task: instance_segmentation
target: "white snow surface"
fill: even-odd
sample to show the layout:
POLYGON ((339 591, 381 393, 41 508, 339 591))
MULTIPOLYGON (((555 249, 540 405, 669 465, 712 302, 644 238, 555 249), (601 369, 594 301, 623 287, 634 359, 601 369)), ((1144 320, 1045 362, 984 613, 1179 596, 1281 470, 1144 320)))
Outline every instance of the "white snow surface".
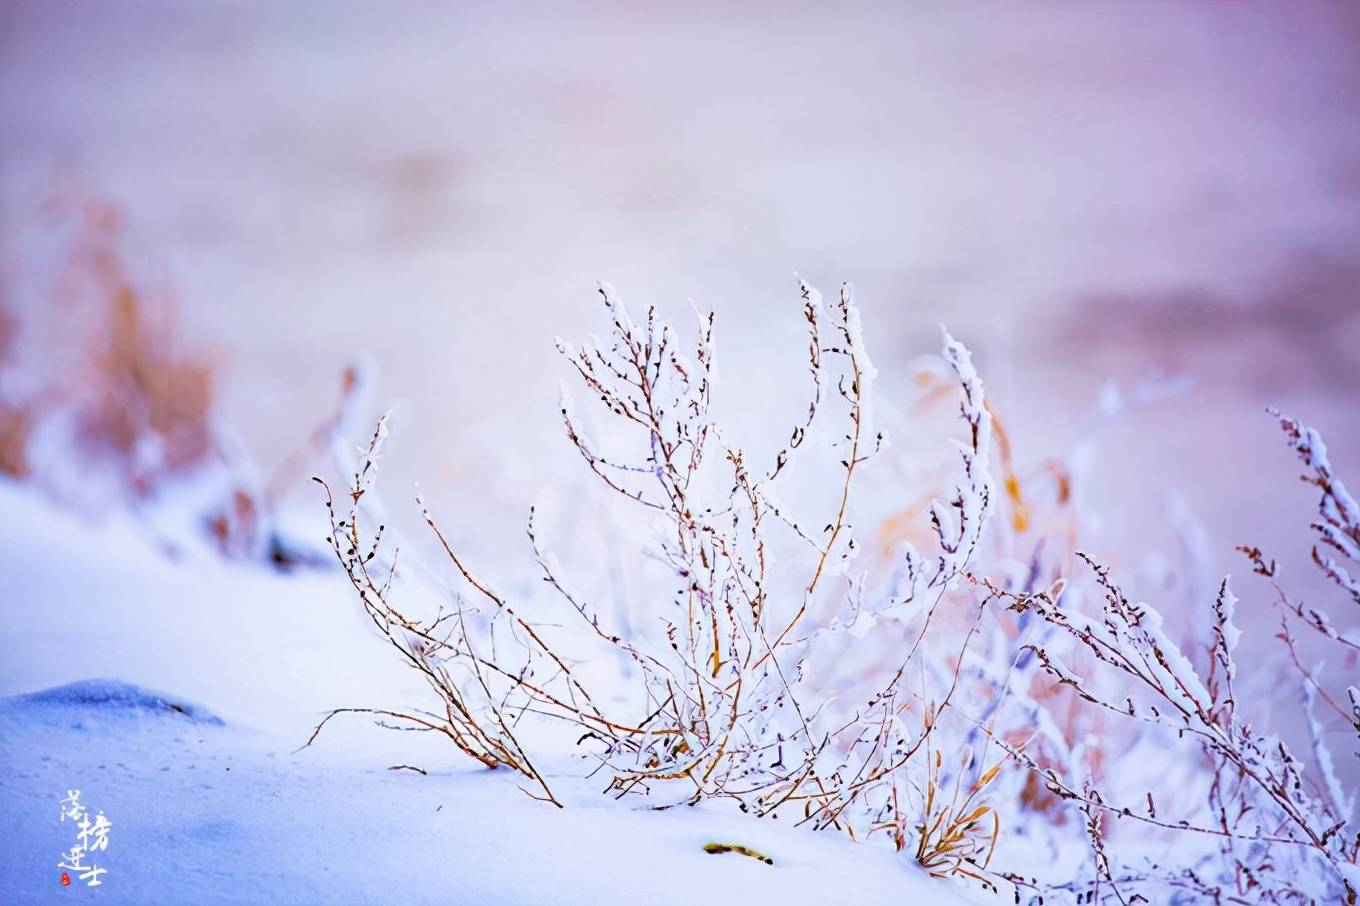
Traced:
POLYGON ((616 802, 597 793, 602 782, 573 779, 581 764, 566 757, 543 766, 567 807, 560 810, 525 797, 509 772, 491 772, 422 734, 388 732, 362 719, 333 723, 313 747, 298 752, 322 711, 343 705, 408 706, 421 703, 421 688, 372 635, 339 572, 280 575, 260 568, 228 565, 191 551, 171 560, 132 520, 110 519, 95 528, 12 483, 0 482, 0 548, 6 552, 0 647, 0 904, 89 901, 140 903, 282 902, 295 903, 837 903, 849 901, 948 904, 971 900, 949 883, 932 880, 893 851, 704 806, 655 812, 640 800, 616 802), (86 859, 108 869, 100 887, 60 886, 58 862, 74 840, 74 827, 59 820, 59 801, 71 789, 112 821, 108 849, 86 859), (773 866, 736 854, 706 855, 707 842, 742 843, 774 858, 773 866), (393 764, 411 764, 429 773, 389 769, 393 764))

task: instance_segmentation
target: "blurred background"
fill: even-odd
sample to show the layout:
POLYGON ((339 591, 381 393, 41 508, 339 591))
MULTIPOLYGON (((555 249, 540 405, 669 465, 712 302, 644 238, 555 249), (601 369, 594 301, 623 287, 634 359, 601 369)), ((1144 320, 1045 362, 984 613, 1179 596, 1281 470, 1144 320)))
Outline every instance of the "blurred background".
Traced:
POLYGON ((1323 429, 1343 474, 1360 477, 1360 12, 1356 3, 1112 3, 819 5, 641 4, 55 3, 8 0, 0 9, 0 262, 4 305, 16 314, 9 384, 20 396, 81 357, 59 356, 45 332, 82 316, 63 305, 62 241, 54 238, 53 196, 101 198, 100 228, 116 229, 124 264, 172 302, 182 342, 213 362, 217 413, 265 475, 278 468, 335 407, 344 368, 366 355, 376 368, 372 410, 395 409, 386 480, 399 491, 419 479, 470 545, 519 546, 524 508, 556 475, 580 471, 560 436, 554 340, 602 330, 593 281, 610 279, 626 300, 684 318, 689 304, 717 311, 722 403, 760 435, 772 411, 782 432, 798 413, 804 339, 794 271, 826 291, 854 282, 887 407, 907 389, 916 357, 937 350, 940 322, 971 346, 1023 464, 1036 464, 1080 437, 1108 378, 1128 387, 1151 374, 1188 376, 1194 386, 1129 412, 1103 436, 1088 487, 1120 547, 1097 553, 1116 562, 1170 546, 1167 501, 1178 496, 1207 530, 1215 570, 1247 572, 1231 545, 1276 542, 1281 559, 1307 554, 1298 538, 1315 503, 1264 407, 1273 404, 1323 429))

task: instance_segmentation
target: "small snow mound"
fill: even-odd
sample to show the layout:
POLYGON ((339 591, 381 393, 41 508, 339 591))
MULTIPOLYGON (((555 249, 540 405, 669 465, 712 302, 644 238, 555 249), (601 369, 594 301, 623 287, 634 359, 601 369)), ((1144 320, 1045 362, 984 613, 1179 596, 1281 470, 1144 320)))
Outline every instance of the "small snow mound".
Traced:
POLYGON ((105 679, 93 679, 81 681, 0 700, 6 708, 94 709, 104 713, 142 714, 151 713, 185 717, 197 724, 224 726, 224 721, 201 706, 171 698, 121 681, 105 679))

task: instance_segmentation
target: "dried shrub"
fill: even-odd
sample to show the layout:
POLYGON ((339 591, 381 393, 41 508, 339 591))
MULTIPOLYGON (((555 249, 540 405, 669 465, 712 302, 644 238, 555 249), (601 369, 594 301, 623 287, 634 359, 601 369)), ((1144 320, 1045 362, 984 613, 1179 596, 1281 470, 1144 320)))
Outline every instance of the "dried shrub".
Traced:
MULTIPOLYGON (((990 883, 983 874, 990 864, 1000 832, 1000 817, 994 806, 979 803, 985 792, 1002 768, 1002 762, 994 765, 962 789, 957 784, 951 793, 944 782, 944 761, 941 753, 927 751, 926 756, 927 771, 923 820, 915 827, 916 837, 915 860, 935 877, 963 876, 990 883)), ((898 842, 897 849, 903 849, 903 842, 898 842)))
POLYGON ((208 362, 178 352, 171 307, 149 303, 124 284, 109 298, 105 326, 90 353, 89 395, 81 402, 78 433, 92 455, 112 460, 126 477, 129 486, 142 494, 149 491, 159 480, 205 462, 213 450, 212 410, 214 395, 214 370, 208 362))
MULTIPOLYGON (((1354 822, 1354 796, 1345 794, 1316 709, 1320 700, 1360 740, 1360 692, 1350 685, 1342 695, 1326 690, 1320 668, 1306 669, 1298 654, 1292 626, 1305 625, 1352 660, 1360 646, 1334 628, 1326 613, 1293 600, 1277 582, 1278 566, 1255 548, 1243 548, 1257 574, 1270 580, 1281 619, 1279 638, 1296 670, 1313 752, 1312 764, 1297 756, 1277 731, 1258 729, 1245 714, 1236 651, 1241 634, 1234 621, 1237 599, 1224 578, 1212 603, 1207 667, 1197 668, 1186 649, 1167 636, 1160 614, 1148 604, 1132 601, 1113 580, 1109 569, 1083 554, 1100 608, 1088 615, 1077 587, 1061 582, 1039 593, 1019 594, 988 581, 983 586, 1017 613, 1037 616, 1059 635, 1025 647, 1054 681, 1070 690, 1087 707, 1143 728, 1166 758, 1191 766, 1188 787, 1162 786, 1145 770, 1135 770, 1113 791, 1080 764, 1043 764, 1011 739, 999 743, 1034 772, 1052 794, 1075 805, 1083 816, 1097 871, 1093 882, 1051 885, 1048 890, 1081 891, 1090 901, 1155 902, 1168 891, 1217 903, 1355 903, 1360 892, 1360 830, 1354 822), (1121 857, 1107 845, 1107 822, 1122 819, 1190 838, 1174 866, 1121 857), (1094 669, 1074 669, 1074 653, 1084 653, 1094 669), (1140 784, 1146 788, 1137 801, 1129 802, 1127 787, 1140 784), (1186 748, 1199 757, 1177 756, 1186 748)), ((1351 571, 1360 560, 1360 510, 1332 471, 1320 435, 1292 419, 1279 418, 1287 438, 1309 470, 1302 478, 1320 491, 1312 560, 1350 603, 1359 601, 1351 571)), ((1132 754, 1115 765, 1121 771, 1138 766, 1132 754)))
POLYGON ((204 355, 186 350, 176 323, 176 307, 171 297, 147 291, 128 260, 122 217, 113 205, 79 191, 70 196, 53 198, 53 216, 68 223, 69 235, 58 293, 59 334, 78 344, 80 364, 60 388, 66 405, 74 413, 76 441, 91 460, 111 465, 131 492, 143 495, 168 478, 205 463, 215 453, 212 415, 216 375, 213 365, 204 355))
MULTIPOLYGON (((946 334, 942 366, 918 374, 916 414, 946 402, 957 407, 957 457, 923 488, 892 491, 912 503, 878 523, 868 558, 855 532, 856 515, 881 509, 864 489, 865 464, 885 446, 872 409, 873 369, 849 288, 830 304, 802 285, 811 385, 803 417, 768 463, 754 460, 712 416, 713 319, 703 316, 688 349, 654 311, 635 322, 608 286, 601 289, 611 329, 607 341, 559 348, 613 430, 598 442, 564 390, 561 414, 567 439, 599 487, 646 520, 644 586, 623 609, 577 587, 552 551, 542 520, 531 510, 527 531, 544 593, 510 595, 477 575, 420 500, 425 522, 460 582, 449 603, 426 615, 396 605, 403 583, 371 496, 387 424, 380 423, 342 498, 326 490, 334 551, 380 635, 430 685, 433 707, 403 710, 343 708, 326 715, 307 744, 338 714, 369 714, 391 727, 441 735, 482 764, 519 771, 531 796, 561 804, 540 764, 554 729, 587 760, 609 796, 642 796, 655 807, 725 800, 752 814, 886 842, 936 876, 965 878, 994 890, 1008 883, 1018 902, 1354 902, 1358 881, 1353 799, 1336 777, 1321 721, 1330 715, 1360 734, 1360 691, 1327 689, 1321 672, 1304 669, 1294 634, 1300 626, 1352 659, 1360 648, 1324 614, 1275 589, 1284 650, 1297 669, 1312 742, 1311 763, 1247 718, 1257 675, 1238 676, 1235 598, 1225 579, 1206 609, 1207 636, 1176 641, 1152 606, 1129 599, 1108 569, 1081 551, 1080 468, 1090 440, 1028 469, 1021 466, 964 347, 946 334), (799 507, 782 501, 797 468, 799 507), (809 499, 827 507, 820 519, 800 516, 809 499), (1086 868, 1068 857, 1084 848, 1086 868)), ((1357 505, 1333 474, 1317 433, 1286 419, 1281 421, 1320 495, 1312 561, 1347 600, 1356 600, 1357 505)), ((1126 398, 1106 391, 1096 423, 1162 390, 1141 386, 1126 398)), ((1255 570, 1274 584, 1277 566, 1249 548, 1255 570)))
POLYGON ((30 468, 27 456, 27 450, 31 427, 29 414, 26 409, 0 401, 0 472, 15 478, 25 478, 29 473, 30 468))
POLYGON ((657 526, 647 554, 660 572, 640 615, 625 632, 573 585, 529 514, 528 536, 545 586, 575 624, 549 628, 543 599, 517 603, 474 574, 421 502, 426 522, 465 587, 450 605, 423 619, 393 604, 396 555, 382 552, 383 529, 366 512, 386 423, 375 431, 342 507, 326 488, 335 553, 382 638, 427 681, 438 705, 422 711, 341 709, 326 715, 316 732, 339 713, 370 713, 410 730, 443 734, 472 759, 520 771, 537 798, 558 801, 521 739, 522 720, 533 715, 566 729, 613 796, 644 795, 657 807, 711 800, 733 801, 741 810, 862 837, 884 834, 934 873, 981 876, 999 823, 982 798, 1002 766, 982 770, 975 754, 988 744, 968 726, 959 761, 947 763, 930 744, 950 708, 982 611, 967 604, 950 655, 924 665, 932 617, 957 587, 978 545, 991 499, 989 414, 967 350, 946 334, 944 358, 955 375, 963 435, 948 498, 930 508, 932 551, 905 547, 889 589, 870 603, 863 581, 846 575, 860 548, 851 521, 857 476, 884 443, 873 422, 870 361, 849 287, 830 305, 805 283, 801 287, 811 385, 803 417, 768 464, 754 462, 712 418, 713 317, 701 317, 689 350, 653 310, 636 323, 607 284, 600 288, 612 331, 606 344, 558 345, 590 397, 635 440, 630 452, 613 453, 591 439, 565 390, 560 414, 570 445, 602 486, 657 526), (796 517, 776 491, 796 458, 805 474, 824 474, 829 512, 813 523, 796 517), (878 621, 903 644, 867 671, 835 652, 878 621), (802 459, 819 450, 830 454, 821 471, 802 459), (912 611, 910 621, 887 615, 890 608, 912 611))
POLYGON ((220 458, 213 422, 216 373, 206 354, 186 347, 177 324, 175 299, 150 289, 150 281, 135 269, 120 211, 76 180, 57 184, 42 205, 43 241, 51 261, 39 284, 21 284, 33 297, 26 306, 26 347, 14 365, 23 371, 28 394, 26 408, 30 427, 52 436, 44 457, 60 461, 41 476, 59 496, 82 500, 100 480, 112 479, 122 497, 144 497, 161 485, 220 458))
MULTIPOLYGON (((0 473, 16 478, 24 478, 30 470, 27 452, 31 429, 31 420, 27 405, 11 400, 5 392, 2 380, 0 382, 0 473)), ((17 317, 0 303, 0 379, 4 376, 9 367, 17 341, 19 327, 17 317)))

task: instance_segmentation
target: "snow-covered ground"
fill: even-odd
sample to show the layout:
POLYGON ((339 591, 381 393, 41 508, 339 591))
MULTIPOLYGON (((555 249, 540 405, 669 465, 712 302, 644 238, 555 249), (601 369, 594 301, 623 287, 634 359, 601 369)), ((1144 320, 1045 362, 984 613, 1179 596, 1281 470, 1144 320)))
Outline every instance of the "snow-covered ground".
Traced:
MULTIPOLYGON (((145 526, 114 519, 95 529, 19 486, 0 481, 0 543, 7 561, 0 638, 0 882, 0 903, 93 901, 127 903, 283 902, 524 904, 529 903, 831 903, 855 900, 936 904, 965 901, 950 884, 935 881, 889 850, 704 807, 657 811, 603 798, 590 782, 562 780, 566 809, 529 800, 509 775, 482 770, 448 746, 375 728, 367 720, 333 725, 314 747, 298 752, 322 710, 350 704, 390 705, 420 692, 364 627, 348 586, 337 573, 282 576, 254 567, 227 566, 187 551, 174 560, 146 540, 145 526), (101 885, 61 887, 58 863, 75 838, 72 823, 59 820, 61 799, 72 789, 111 821, 108 849, 86 859, 108 870, 101 885), (774 859, 771 866, 741 855, 704 853, 709 842, 744 844, 774 859), (389 768, 408 763, 427 773, 389 768)), ((579 765, 562 762, 561 774, 579 773, 579 765)))
POLYGON ((697 889, 714 904, 838 902, 849 890, 880 901, 950 903, 953 892, 886 851, 703 809, 663 813, 612 806, 585 791, 563 811, 528 800, 507 778, 461 764, 427 762, 429 774, 390 770, 369 758, 289 754, 290 741, 169 709, 162 700, 120 683, 98 682, 0 701, 5 826, 0 835, 0 899, 9 904, 83 899, 125 903, 277 902, 286 903, 693 903, 697 889), (60 889, 58 858, 71 844, 71 824, 58 822, 59 800, 72 787, 112 821, 109 848, 90 859, 109 871, 98 888, 60 889), (708 855, 702 847, 712 841, 743 843, 774 858, 772 867, 738 855, 708 855))

